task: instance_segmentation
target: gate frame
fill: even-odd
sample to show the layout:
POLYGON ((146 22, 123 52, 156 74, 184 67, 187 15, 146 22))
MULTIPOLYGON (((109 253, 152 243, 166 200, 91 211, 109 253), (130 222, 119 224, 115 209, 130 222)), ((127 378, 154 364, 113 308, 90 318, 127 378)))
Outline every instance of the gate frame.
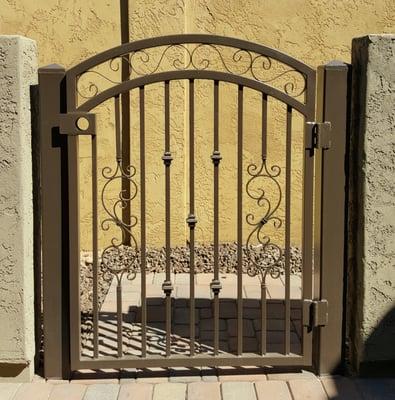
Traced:
MULTIPOLYGON (((332 125, 331 142, 331 150, 316 150, 316 167, 321 179, 316 179, 314 254, 316 268, 312 278, 314 279, 314 300, 327 300, 329 311, 328 326, 314 328, 313 347, 313 368, 320 374, 332 373, 338 370, 342 360, 342 333, 343 288, 346 217, 346 142, 348 127, 348 96, 349 66, 340 62, 332 62, 317 69, 317 121, 330 121, 332 125)), ((59 134, 59 114, 66 112, 66 70, 57 64, 39 68, 41 164, 42 228, 43 300, 44 326, 44 375, 48 378, 69 378, 71 373, 70 355, 69 276, 70 255, 69 232, 69 200, 68 177, 70 172, 68 166, 68 141, 77 139, 59 134)))
POLYGON ((66 379, 70 377, 70 350, 69 285, 69 241, 68 200, 67 137, 59 134, 59 114, 66 112, 65 68, 57 64, 53 64, 39 69, 40 154, 41 212, 41 228, 43 300, 44 369, 44 376, 53 379, 66 379))
POLYGON ((347 228, 348 184, 349 121, 351 90, 351 65, 338 61, 331 61, 325 65, 319 66, 317 70, 317 106, 316 117, 319 122, 330 121, 331 125, 330 148, 326 150, 321 150, 316 154, 315 183, 315 214, 314 265, 318 267, 314 273, 315 287, 314 297, 318 300, 328 300, 328 320, 327 325, 316 330, 313 340, 313 367, 319 375, 333 374, 342 372, 344 359, 344 322, 345 308, 344 295, 346 274, 347 228))

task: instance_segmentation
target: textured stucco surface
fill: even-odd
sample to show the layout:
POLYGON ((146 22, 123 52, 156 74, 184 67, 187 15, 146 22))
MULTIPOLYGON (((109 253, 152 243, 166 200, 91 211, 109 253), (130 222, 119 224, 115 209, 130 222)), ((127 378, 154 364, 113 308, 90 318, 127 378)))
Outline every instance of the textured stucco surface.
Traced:
POLYGON ((10 363, 29 364, 30 374, 33 369, 32 362, 34 354, 33 267, 33 228, 32 195, 31 138, 30 97, 30 85, 37 84, 37 53, 35 41, 17 36, 0 36, 0 181, 0 322, 0 363, 10 363))
POLYGON ((395 332, 395 146, 395 35, 370 35, 353 40, 353 83, 354 95, 353 108, 352 151, 351 171, 353 176, 351 212, 353 236, 351 242, 349 303, 350 315, 349 336, 354 365, 357 369, 367 363, 375 361, 395 360, 394 336, 395 332))
MULTIPOLYGON (((339 1, 293 0, 281 1, 197 0, 137 0, 130 2, 130 23, 131 39, 139 39, 160 35, 180 33, 211 33, 247 39, 281 50, 314 67, 334 59, 350 60, 351 39, 367 32, 389 32, 394 25, 395 5, 392 0, 357 0, 339 1)), ((96 53, 120 44, 119 17, 119 2, 104 0, 35 0, 1 0, 0 33, 19 34, 34 38, 38 42, 40 66, 55 62, 69 67, 96 53)), ((163 92, 154 86, 146 95, 147 111, 147 200, 148 245, 163 245, 164 187, 162 156, 163 108, 163 92)), ((188 213, 187 133, 187 89, 181 81, 172 93, 172 123, 172 150, 175 157, 172 167, 172 243, 184 244, 187 237, 185 218, 188 213)), ((211 142, 207 140, 207 133, 212 131, 211 112, 207 113, 210 105, 212 93, 207 97, 203 82, 196 90, 197 100, 209 106, 205 111, 197 104, 196 119, 197 199, 197 241, 212 241, 212 187, 211 142)), ((236 137, 236 93, 234 88, 225 88, 222 111, 223 121, 220 127, 222 160, 220 201, 226 211, 221 214, 221 241, 235 240, 236 185, 234 169, 236 137)), ((82 248, 91 249, 90 145, 86 140, 81 145, 81 236, 82 248)), ((113 104, 108 102, 98 107, 100 135, 99 152, 99 167, 114 166, 113 104)), ((282 106, 273 102, 271 112, 274 117, 269 124, 271 139, 269 146, 269 163, 283 166, 284 124, 285 118, 282 106)), ((257 160, 255 132, 259 130, 259 103, 250 92, 246 101, 245 129, 247 133, 245 163, 257 160)), ((294 151, 293 170, 292 243, 300 243, 301 199, 301 152, 294 151)), ((137 93, 132 93, 132 132, 136 137, 139 125, 137 93)), ((301 121, 295 121, 295 150, 301 146, 301 121)), ((131 159, 138 165, 138 139, 134 138, 131 159)), ((278 242, 283 240, 283 232, 270 232, 278 242)), ((104 239, 100 246, 107 245, 111 234, 120 235, 113 230, 104 239)), ((139 210, 139 194, 132 204, 133 210, 139 210)), ((281 204, 278 217, 284 218, 284 204, 281 204)), ((255 212, 254 205, 246 200, 246 207, 255 212)), ((101 220, 106 215, 99 209, 101 220)), ((111 198, 117 195, 114 187, 111 198)))

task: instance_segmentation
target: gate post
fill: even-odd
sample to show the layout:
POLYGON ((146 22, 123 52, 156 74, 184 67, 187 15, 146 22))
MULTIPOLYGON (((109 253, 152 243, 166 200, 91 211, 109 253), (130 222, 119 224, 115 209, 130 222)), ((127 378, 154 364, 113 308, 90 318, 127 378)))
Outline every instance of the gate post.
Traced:
POLYGON ((329 149, 320 151, 317 155, 316 172, 316 200, 314 253, 315 263, 315 299, 328 300, 328 322, 326 326, 317 329, 314 346, 314 365, 317 373, 321 375, 335 373, 342 365, 343 323, 343 281, 344 277, 347 204, 347 146, 349 102, 349 88, 350 66, 342 62, 334 61, 318 68, 317 103, 317 117, 320 122, 327 121, 331 123, 331 144, 329 149))
POLYGON ((58 65, 50 65, 39 69, 40 125, 40 161, 41 183, 42 227, 42 259, 43 281, 43 311, 44 333, 44 374, 46 378, 64 378, 69 376, 69 339, 68 264, 68 243, 67 180, 67 137, 59 135, 59 113, 65 112, 65 69, 58 65))

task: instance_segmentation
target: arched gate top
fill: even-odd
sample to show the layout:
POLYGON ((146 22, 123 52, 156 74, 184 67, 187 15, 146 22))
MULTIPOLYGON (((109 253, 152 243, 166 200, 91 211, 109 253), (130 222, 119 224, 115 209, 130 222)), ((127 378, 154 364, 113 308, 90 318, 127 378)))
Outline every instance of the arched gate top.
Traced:
POLYGON ((201 34, 184 34, 151 38, 124 44, 98 54, 67 70, 68 111, 91 108, 110 97, 129 89, 167 79, 216 79, 247 86, 266 93, 293 107, 306 115, 314 108, 315 78, 316 71, 298 60, 275 49, 240 39, 221 36, 201 34), (127 81, 120 79, 121 63, 127 63, 130 75, 127 81))

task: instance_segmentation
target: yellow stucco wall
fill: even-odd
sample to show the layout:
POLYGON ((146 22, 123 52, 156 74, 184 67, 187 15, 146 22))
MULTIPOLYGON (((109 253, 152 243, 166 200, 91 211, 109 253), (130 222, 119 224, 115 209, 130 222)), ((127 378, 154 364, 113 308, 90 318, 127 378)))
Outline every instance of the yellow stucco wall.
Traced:
MULTIPOLYGON (((383 33, 393 31, 395 24, 395 3, 390 0, 245 0, 139 0, 130 2, 130 27, 132 40, 160 35, 182 33, 210 33, 246 39, 278 49, 314 67, 334 59, 350 61, 351 38, 369 33, 383 33)), ((40 65, 56 63, 69 67, 99 52, 120 44, 119 17, 119 2, 106 0, 0 0, 0 34, 19 34, 37 40, 40 65)), ((147 112, 147 203, 148 245, 164 245, 164 170, 161 158, 163 151, 163 94, 159 87, 152 86, 146 89, 147 112)), ((172 169, 172 240, 174 244, 184 244, 187 237, 185 219, 188 213, 188 173, 187 88, 184 82, 172 83, 171 114, 173 164, 172 169)), ((208 82, 198 82, 196 89, 196 184, 196 213, 198 217, 197 241, 212 242, 212 164, 210 158, 212 150, 212 92, 208 82)), ((222 241, 235 241, 236 191, 235 157, 237 120, 236 115, 236 89, 224 84, 221 94, 220 146, 223 159, 221 164, 220 197, 222 211, 220 217, 222 241)), ((302 121, 297 115, 294 120, 294 133, 292 166, 292 243, 300 244, 302 153, 301 145, 302 121)), ((90 147, 87 139, 81 141, 81 247, 89 250, 91 238, 90 147)), ((245 144, 244 165, 259 161, 259 147, 256 142, 256 134, 259 130, 260 106, 256 93, 245 90, 245 144)), ((274 115, 269 122, 268 162, 284 167, 284 134, 285 115, 282 104, 272 101, 269 105, 269 115, 274 115)), ((100 133, 99 144, 99 167, 114 166, 114 123, 112 115, 112 103, 107 102, 97 108, 100 133)), ((133 164, 138 164, 138 93, 132 92, 132 132, 134 136, 132 150, 133 164)), ((109 238, 118 235, 115 229, 101 235, 100 248, 108 245, 109 238)), ((251 211, 259 215, 259 208, 245 196, 245 213, 251 211)), ((283 231, 268 231, 278 243, 283 241, 283 231)), ((133 211, 139 216, 139 193, 132 204, 133 211)), ((284 218, 284 205, 282 201, 278 216, 284 218)), ((111 199, 115 198, 118 188, 114 187, 111 192, 111 199)), ((248 235, 249 227, 244 226, 244 235, 248 235)), ((101 220, 106 216, 100 207, 101 220)), ((279 181, 284 184, 283 173, 279 181)), ((100 179, 100 188, 105 181, 100 179)))

